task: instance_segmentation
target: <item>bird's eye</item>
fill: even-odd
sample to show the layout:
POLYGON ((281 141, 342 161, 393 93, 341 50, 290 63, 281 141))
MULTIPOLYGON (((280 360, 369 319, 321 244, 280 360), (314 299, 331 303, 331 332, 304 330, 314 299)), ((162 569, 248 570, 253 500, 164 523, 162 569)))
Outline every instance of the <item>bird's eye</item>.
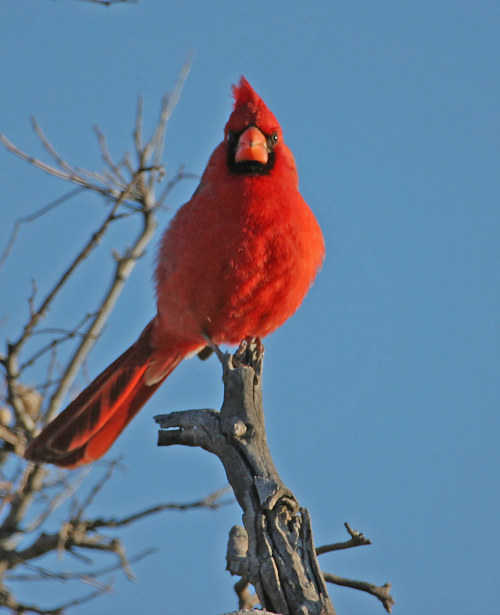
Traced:
POLYGON ((271 138, 271 142, 274 146, 275 145, 277 144, 279 139, 278 132, 276 131, 272 133, 271 138))

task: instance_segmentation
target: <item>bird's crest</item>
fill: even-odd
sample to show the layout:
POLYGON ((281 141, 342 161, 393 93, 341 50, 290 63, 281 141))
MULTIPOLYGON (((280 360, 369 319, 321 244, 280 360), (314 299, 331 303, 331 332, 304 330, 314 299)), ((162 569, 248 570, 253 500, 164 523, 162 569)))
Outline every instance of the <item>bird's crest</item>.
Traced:
POLYGON ((235 102, 234 106, 235 108, 240 105, 251 102, 255 104, 262 101, 250 85, 248 81, 242 76, 238 84, 232 86, 232 91, 235 102))
POLYGON ((250 125, 255 125, 268 134, 279 129, 279 125, 275 117, 257 93, 253 89, 245 78, 241 77, 238 85, 233 85, 232 90, 233 96, 235 100, 233 113, 232 113, 226 126, 226 130, 238 132, 250 125))

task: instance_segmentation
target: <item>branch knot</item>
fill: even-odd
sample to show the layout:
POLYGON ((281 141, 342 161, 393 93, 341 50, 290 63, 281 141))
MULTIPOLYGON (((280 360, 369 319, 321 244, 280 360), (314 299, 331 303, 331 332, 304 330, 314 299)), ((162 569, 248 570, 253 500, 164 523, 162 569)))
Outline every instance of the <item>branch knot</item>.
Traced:
POLYGON ((231 437, 238 439, 241 439, 247 432, 247 426, 241 421, 237 421, 232 425, 231 434, 230 432, 231 437))

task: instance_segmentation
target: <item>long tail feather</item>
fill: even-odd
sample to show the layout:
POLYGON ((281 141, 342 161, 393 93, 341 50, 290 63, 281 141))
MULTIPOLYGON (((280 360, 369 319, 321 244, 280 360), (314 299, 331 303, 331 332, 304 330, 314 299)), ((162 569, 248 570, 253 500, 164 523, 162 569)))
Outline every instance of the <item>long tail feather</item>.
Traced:
POLYGON ((151 321, 144 330, 138 340, 106 369, 59 415, 34 439, 26 451, 25 457, 33 461, 46 462, 69 468, 92 462, 101 457, 111 446, 125 427, 187 353, 174 345, 169 354, 169 348, 161 358, 161 377, 156 379, 151 383, 146 372, 151 365, 154 352, 151 342, 151 334, 155 321, 151 321))

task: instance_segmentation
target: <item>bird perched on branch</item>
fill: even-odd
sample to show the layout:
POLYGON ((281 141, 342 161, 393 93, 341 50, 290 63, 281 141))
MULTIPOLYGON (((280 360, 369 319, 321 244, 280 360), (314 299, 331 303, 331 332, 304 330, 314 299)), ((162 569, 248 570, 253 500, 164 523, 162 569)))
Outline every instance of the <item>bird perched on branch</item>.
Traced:
POLYGON ((179 209, 161 240, 156 271, 157 314, 145 328, 137 341, 106 369, 58 416, 33 440, 26 452, 26 458, 70 468, 94 461, 106 452, 129 422, 180 362, 188 356, 201 351, 210 343, 237 345, 242 339, 264 337, 282 325, 298 308, 312 283, 324 257, 324 242, 318 223, 298 190, 298 178, 293 155, 284 142, 281 128, 275 117, 245 79, 232 89, 236 104, 224 129, 224 138, 210 157, 199 186, 190 200, 179 209))

